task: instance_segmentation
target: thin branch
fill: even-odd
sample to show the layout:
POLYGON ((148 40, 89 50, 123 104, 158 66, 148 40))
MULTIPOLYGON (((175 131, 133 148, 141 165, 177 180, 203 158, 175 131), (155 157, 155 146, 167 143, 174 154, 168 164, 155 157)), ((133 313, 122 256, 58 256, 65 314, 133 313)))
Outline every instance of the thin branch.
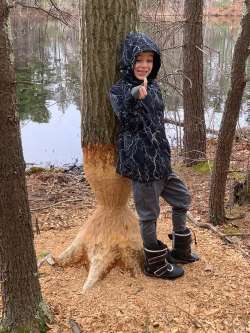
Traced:
POLYGON ((196 45, 195 47, 200 51, 206 55, 210 56, 208 55, 210 54, 206 52, 202 49, 196 45))
MULTIPOLYGON (((180 121, 176 121, 172 119, 168 118, 164 118, 164 123, 167 123, 182 127, 184 127, 184 123, 180 121)), ((206 129, 206 131, 207 133, 217 135, 218 133, 218 131, 213 129, 206 129)))
POLYGON ((185 45, 176 45, 178 46, 170 47, 169 47, 165 49, 161 49, 161 53, 162 52, 174 49, 181 48, 185 45))
POLYGON ((25 4, 21 2, 17 1, 14 2, 13 5, 9 6, 9 8, 13 8, 17 6, 19 6, 30 9, 34 9, 39 10, 45 13, 45 14, 58 20, 64 24, 68 26, 69 26, 68 21, 71 19, 72 15, 68 13, 64 12, 58 8, 55 4, 53 0, 50 0, 51 6, 49 10, 47 10, 39 6, 35 0, 35 6, 25 4), (53 7, 56 11, 56 13, 52 13, 53 7), (66 19, 64 16, 65 14, 67 17, 66 19))
POLYGON ((53 204, 47 206, 30 209, 31 213, 32 212, 48 209, 57 205, 59 205, 63 203, 75 202, 79 202, 84 200, 83 198, 79 199, 79 198, 77 199, 70 199, 57 202, 53 204))

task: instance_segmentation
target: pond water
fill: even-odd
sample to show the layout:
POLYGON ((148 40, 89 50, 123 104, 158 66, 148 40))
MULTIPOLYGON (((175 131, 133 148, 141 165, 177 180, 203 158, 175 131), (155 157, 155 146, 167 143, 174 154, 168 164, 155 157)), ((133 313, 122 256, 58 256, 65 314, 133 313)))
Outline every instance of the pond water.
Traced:
MULTIPOLYGON (((82 163, 82 155, 80 141, 80 110, 79 99, 80 87, 78 30, 67 28, 58 23, 48 20, 33 20, 31 14, 25 11, 20 15, 15 15, 12 19, 13 42, 15 55, 18 86, 17 93, 21 124, 21 133, 25 160, 28 165, 33 164, 47 166, 62 166, 66 164, 82 163)), ((204 44, 210 48, 205 48, 204 59, 205 103, 207 127, 218 130, 229 84, 230 67, 232 59, 233 49, 239 30, 239 20, 235 22, 207 22, 204 28, 204 44)), ((165 90, 167 116, 176 119, 183 119, 182 98, 178 93, 169 87, 165 90)), ((177 70, 181 67, 181 49, 176 48, 163 55, 164 67, 177 70)), ((250 84, 245 91, 239 123, 240 127, 248 126, 250 119, 250 84)), ((176 136, 182 135, 172 126, 166 126, 167 135, 172 143, 176 144, 176 136)), ((176 34, 174 38, 169 38, 168 46, 181 44, 181 37, 176 34)), ((174 81, 175 85, 180 86, 180 78, 176 77, 174 81)), ((248 63, 248 72, 250 77, 250 67, 248 63)), ((145 30, 150 30, 149 24, 145 30)))

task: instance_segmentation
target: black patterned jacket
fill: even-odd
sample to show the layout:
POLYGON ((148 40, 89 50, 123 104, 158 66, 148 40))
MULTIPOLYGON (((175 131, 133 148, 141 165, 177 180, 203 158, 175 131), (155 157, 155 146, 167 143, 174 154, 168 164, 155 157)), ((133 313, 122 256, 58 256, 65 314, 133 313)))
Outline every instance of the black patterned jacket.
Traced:
POLYGON ((149 37, 142 33, 130 33, 125 40, 122 50, 121 59, 121 66, 123 78, 111 87, 109 95, 113 110, 119 121, 119 131, 117 143, 118 155, 117 172, 122 175, 130 178, 133 180, 145 183, 160 179, 167 175, 171 172, 170 155, 170 147, 166 137, 163 119, 164 115, 164 105, 159 86, 155 79, 161 65, 160 52, 157 46, 149 37), (133 74, 133 65, 136 55, 144 51, 154 51, 154 57, 153 68, 148 78, 148 87, 147 91, 148 95, 142 100, 135 99, 131 94, 131 89, 143 83, 136 79, 133 74))

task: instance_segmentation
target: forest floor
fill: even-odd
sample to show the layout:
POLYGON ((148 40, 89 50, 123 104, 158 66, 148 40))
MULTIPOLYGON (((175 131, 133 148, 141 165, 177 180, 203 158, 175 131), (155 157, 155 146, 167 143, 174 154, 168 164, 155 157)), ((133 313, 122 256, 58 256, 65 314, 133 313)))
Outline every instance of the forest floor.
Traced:
MULTIPOLYGON (((185 274, 182 278, 172 281, 148 278, 142 274, 134 277, 119 268, 115 268, 92 289, 85 294, 80 293, 87 274, 86 269, 80 264, 73 267, 62 268, 45 264, 38 269, 44 298, 49 305, 54 315, 54 321, 51 326, 51 333, 72 332, 71 326, 77 322, 81 333, 165 333, 220 332, 237 333, 250 332, 250 214, 248 205, 227 210, 231 217, 240 213, 244 213, 242 218, 229 221, 225 226, 218 228, 221 232, 232 235, 233 244, 228 244, 211 231, 188 224, 196 234, 197 244, 194 249, 200 256, 200 262, 184 266, 185 274)), ((73 240, 80 227, 95 208, 94 196, 80 168, 73 168, 68 171, 49 171, 27 175, 28 190, 35 236, 35 243, 38 261, 49 253, 55 256, 59 255, 73 240)), ((193 202, 190 212, 197 222, 208 222, 208 204, 210 173, 206 168, 185 168, 174 158, 176 171, 187 184, 193 196, 193 202)), ((235 144, 230 170, 230 175, 239 180, 248 163, 249 148, 246 141, 242 140, 235 144)), ((167 235, 171 230, 170 208, 162 200, 160 218, 158 222, 158 237, 170 246, 167 235)), ((215 141, 209 140, 209 155, 212 156, 215 148, 215 141)), ((133 202, 131 197, 130 206, 134 210, 133 202)), ((231 191, 229 181, 228 193, 231 191)))

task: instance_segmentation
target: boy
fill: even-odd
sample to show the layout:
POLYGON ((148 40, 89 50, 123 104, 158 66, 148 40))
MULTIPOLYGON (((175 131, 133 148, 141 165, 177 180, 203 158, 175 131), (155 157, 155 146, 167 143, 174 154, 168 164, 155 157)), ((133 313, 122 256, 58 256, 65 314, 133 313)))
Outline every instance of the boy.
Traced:
POLYGON ((113 109, 119 121, 119 132, 117 144, 118 148, 118 156, 117 173, 130 178, 132 182, 135 205, 139 217, 141 234, 143 242, 145 258, 144 271, 146 275, 167 279, 176 278, 184 274, 184 270, 175 263, 189 263, 198 260, 197 255, 191 252, 191 232, 186 226, 186 213, 190 205, 190 195, 184 183, 172 172, 170 158, 170 147, 166 137, 163 119, 164 115, 164 105, 159 86, 155 79, 160 68, 161 63, 160 52, 157 46, 149 37, 142 33, 131 33, 126 37, 122 50, 121 59, 122 79, 112 86, 109 95, 113 109), (160 212, 159 201, 161 195, 172 207, 173 234, 169 236, 173 241, 173 249, 169 252, 166 245, 157 239, 156 232, 156 222, 160 212))

